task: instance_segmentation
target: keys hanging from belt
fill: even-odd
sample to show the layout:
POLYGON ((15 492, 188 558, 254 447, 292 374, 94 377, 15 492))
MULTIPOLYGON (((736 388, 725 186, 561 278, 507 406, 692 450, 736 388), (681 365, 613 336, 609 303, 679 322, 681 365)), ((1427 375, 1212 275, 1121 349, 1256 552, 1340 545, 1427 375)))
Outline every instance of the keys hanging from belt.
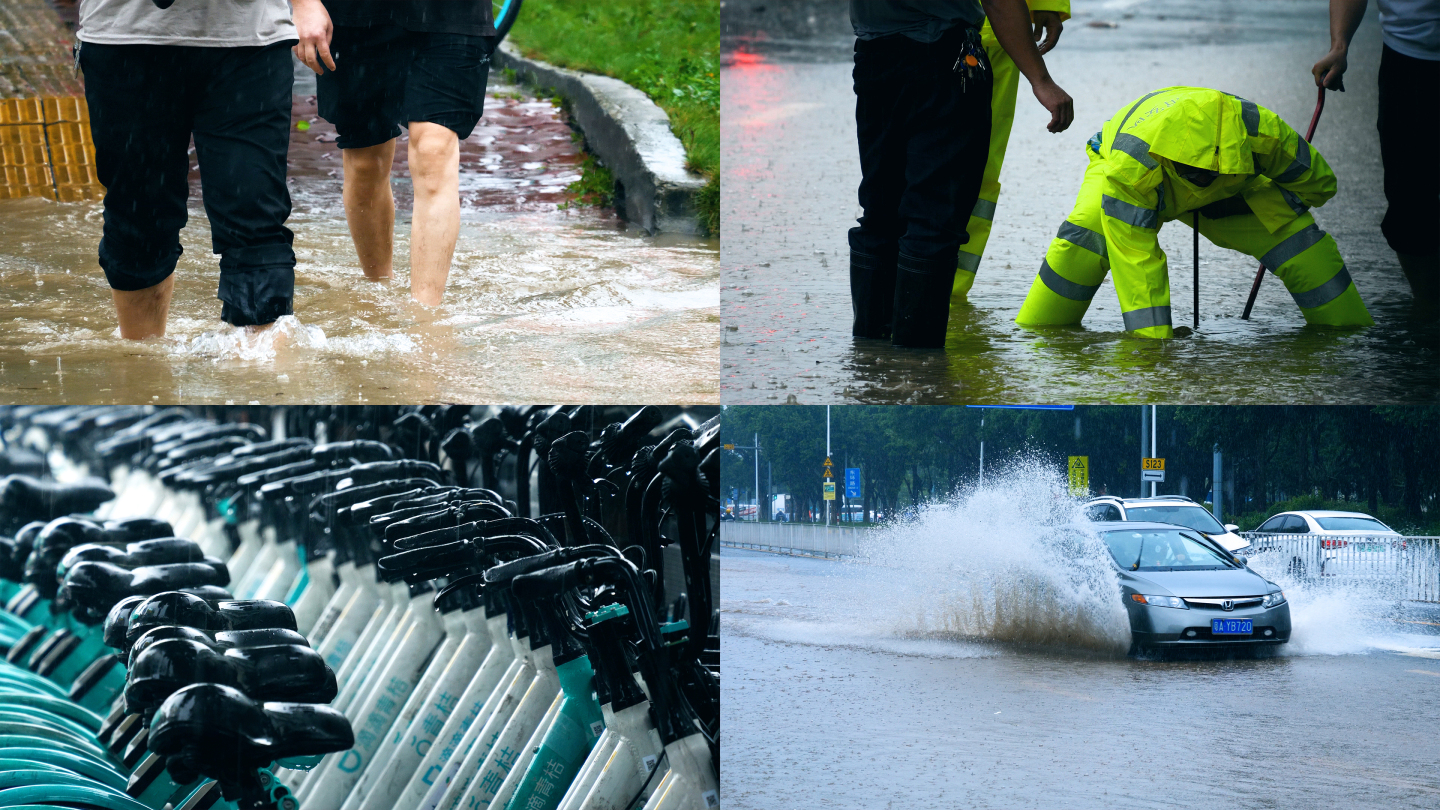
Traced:
POLYGON ((990 66, 981 41, 979 32, 976 28, 966 27, 965 38, 952 70, 960 76, 962 91, 967 91, 969 81, 982 79, 990 73, 990 66))

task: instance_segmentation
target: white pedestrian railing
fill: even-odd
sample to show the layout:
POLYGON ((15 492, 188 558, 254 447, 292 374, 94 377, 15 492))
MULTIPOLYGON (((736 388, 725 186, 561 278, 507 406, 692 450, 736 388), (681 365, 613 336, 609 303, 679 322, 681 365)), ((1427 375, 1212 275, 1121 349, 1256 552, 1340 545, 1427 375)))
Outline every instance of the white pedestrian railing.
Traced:
POLYGON ((720 532, 721 545, 725 547, 742 548, 784 554, 833 558, 844 558, 856 556, 863 541, 869 536, 873 529, 850 527, 827 527, 822 525, 802 524, 736 522, 723 522, 720 532))
POLYGON ((1247 532, 1241 535, 1251 541, 1251 547, 1241 552, 1252 560, 1252 565, 1263 568, 1266 573, 1283 575, 1298 580, 1336 583, 1371 584, 1397 599, 1440 602, 1440 536, 1398 537, 1391 535, 1358 534, 1346 535, 1282 534, 1247 532))

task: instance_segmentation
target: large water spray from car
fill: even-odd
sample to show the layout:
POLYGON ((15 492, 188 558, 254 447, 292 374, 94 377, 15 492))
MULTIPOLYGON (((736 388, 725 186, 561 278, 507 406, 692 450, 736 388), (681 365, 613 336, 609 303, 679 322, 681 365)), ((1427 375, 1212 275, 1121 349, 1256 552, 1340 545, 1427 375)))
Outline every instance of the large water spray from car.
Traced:
POLYGON ((1130 645, 1129 624, 1111 557, 1100 539, 1087 531, 1079 500, 1069 494, 1066 480, 1052 463, 1022 457, 977 485, 967 486, 920 509, 912 518, 878 531, 854 569, 875 572, 858 575, 874 581, 856 597, 868 601, 871 614, 885 618, 897 633, 913 637, 987 641, 1123 655, 1130 645))

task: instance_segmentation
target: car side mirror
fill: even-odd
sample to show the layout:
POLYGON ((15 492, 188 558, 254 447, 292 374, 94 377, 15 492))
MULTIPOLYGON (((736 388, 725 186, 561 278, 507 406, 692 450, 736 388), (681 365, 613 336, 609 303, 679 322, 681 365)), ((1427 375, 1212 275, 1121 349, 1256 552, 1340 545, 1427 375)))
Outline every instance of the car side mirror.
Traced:
POLYGON ((1235 555, 1235 560, 1239 562, 1243 566, 1248 566, 1248 557, 1241 555, 1235 555))
POLYGON ((1234 524, 1224 524, 1224 528, 1229 532, 1237 532, 1239 529, 1238 525, 1234 524))

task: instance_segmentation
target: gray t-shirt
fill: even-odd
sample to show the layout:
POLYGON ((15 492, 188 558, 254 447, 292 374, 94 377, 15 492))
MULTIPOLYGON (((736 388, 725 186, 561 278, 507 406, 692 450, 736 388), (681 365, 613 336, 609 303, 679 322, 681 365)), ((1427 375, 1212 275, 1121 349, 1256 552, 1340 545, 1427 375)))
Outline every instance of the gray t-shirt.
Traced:
POLYGON ((1440 60, 1440 0, 1378 0, 1383 42, 1392 49, 1404 55, 1425 60, 1440 60))
POLYGON ((935 42, 949 29, 960 23, 967 23, 978 27, 985 18, 979 0, 850 0, 850 17, 857 39, 868 40, 896 34, 901 34, 922 43, 935 42))
POLYGON ((150 0, 80 0, 78 36, 80 42, 102 44, 147 44, 213 47, 263 46, 297 38, 292 19, 289 0, 176 0, 170 8, 161 10, 150 0))

